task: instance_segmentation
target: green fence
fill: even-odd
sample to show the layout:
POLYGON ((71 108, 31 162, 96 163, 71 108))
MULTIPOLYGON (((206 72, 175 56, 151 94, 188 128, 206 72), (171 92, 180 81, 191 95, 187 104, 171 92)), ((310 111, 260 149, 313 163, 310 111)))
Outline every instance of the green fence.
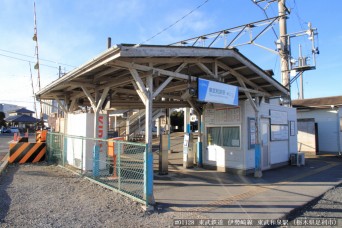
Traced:
POLYGON ((47 156, 48 162, 52 162, 57 163, 63 166, 89 178, 123 194, 133 198, 142 203, 147 204, 146 198, 149 198, 145 195, 149 192, 147 188, 147 182, 148 162, 144 162, 148 157, 146 153, 146 144, 136 143, 109 139, 107 140, 82 137, 49 132, 47 135, 47 156))

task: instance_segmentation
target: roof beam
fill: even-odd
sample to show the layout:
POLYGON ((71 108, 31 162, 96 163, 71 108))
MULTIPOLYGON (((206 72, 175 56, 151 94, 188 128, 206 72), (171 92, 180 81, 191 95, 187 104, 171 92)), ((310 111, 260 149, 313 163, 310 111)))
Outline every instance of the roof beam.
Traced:
POLYGON ((261 88, 256 84, 247 79, 241 74, 234 70, 234 69, 219 61, 218 62, 218 66, 225 70, 229 71, 231 74, 239 80, 240 79, 247 84, 251 86, 255 89, 260 89, 262 91, 268 93, 263 89, 261 88))
MULTIPOLYGON (((142 65, 133 63, 130 63, 118 60, 112 61, 114 62, 109 63, 109 65, 118 66, 124 67, 125 68, 138 70, 147 72, 148 71, 158 72, 159 73, 163 75, 171 76, 177 78, 189 80, 189 76, 185 74, 179 73, 174 72, 157 68, 149 66, 142 65)), ((196 80, 196 77, 191 77, 191 80, 196 80)))
POLYGON ((120 68, 112 68, 105 70, 99 73, 94 76, 94 80, 95 82, 102 77, 107 75, 119 69, 120 68))
POLYGON ((68 113, 67 108, 66 109, 65 105, 62 104, 60 100, 57 96, 54 96, 55 99, 64 112, 64 113, 68 113))
POLYGON ((107 96, 109 91, 109 87, 106 87, 103 91, 101 95, 100 99, 97 104, 96 109, 97 110, 99 110, 104 102, 106 97, 107 96))
POLYGON ((97 86, 91 83, 86 83, 82 82, 72 81, 73 82, 68 82, 68 85, 70 85, 76 88, 79 87, 85 87, 93 89, 97 86))
POLYGON ((91 95, 88 89, 82 86, 83 87, 81 87, 84 93, 90 102, 91 105, 94 111, 96 111, 96 104, 95 100, 91 95))
POLYGON ((201 64, 200 62, 195 64, 203 71, 209 75, 216 79, 219 77, 216 75, 210 70, 202 63, 201 64))
MULTIPOLYGON (((157 97, 160 92, 172 81, 174 77, 171 76, 165 80, 162 84, 163 85, 161 85, 157 88, 153 94, 153 98, 157 97)), ((177 73, 181 71, 187 64, 188 63, 182 63, 176 70, 175 72, 177 73)))
MULTIPOLYGON (((215 59, 211 58, 185 58, 179 57, 181 58, 176 57, 174 58, 168 58, 167 61, 168 64, 173 64, 188 63, 186 64, 195 63, 200 63, 198 62, 205 63, 211 63, 215 62, 215 59)), ((134 63, 141 64, 147 63, 160 64, 164 64, 166 63, 165 58, 155 58, 151 57, 153 58, 134 58, 134 63)), ((128 62, 132 61, 132 59, 130 58, 119 58, 123 61, 128 62)))
POLYGON ((132 83, 136 91, 136 92, 140 98, 144 105, 146 105, 147 95, 140 90, 138 86, 136 81, 132 81, 132 83))
POLYGON ((144 94, 145 97, 147 97, 147 91, 145 86, 142 80, 139 75, 138 71, 137 70, 133 68, 129 68, 129 70, 133 78, 134 79, 137 86, 142 94, 144 94))

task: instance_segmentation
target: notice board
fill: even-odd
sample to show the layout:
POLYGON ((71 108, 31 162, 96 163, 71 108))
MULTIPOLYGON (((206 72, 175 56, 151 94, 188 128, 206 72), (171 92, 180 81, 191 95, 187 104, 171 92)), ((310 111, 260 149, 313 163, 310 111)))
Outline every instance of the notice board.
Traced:
POLYGON ((271 125, 271 141, 279 141, 288 140, 289 138, 289 132, 288 125, 271 125))
POLYGON ((210 109, 206 109, 204 113, 205 123, 208 124, 217 125, 221 125, 229 123, 240 123, 241 119, 241 117, 240 108, 238 107, 236 108, 224 108, 210 109))
POLYGON ((272 125, 274 124, 278 125, 282 124, 287 125, 288 123, 288 121, 287 112, 274 110, 270 110, 271 123, 272 125))

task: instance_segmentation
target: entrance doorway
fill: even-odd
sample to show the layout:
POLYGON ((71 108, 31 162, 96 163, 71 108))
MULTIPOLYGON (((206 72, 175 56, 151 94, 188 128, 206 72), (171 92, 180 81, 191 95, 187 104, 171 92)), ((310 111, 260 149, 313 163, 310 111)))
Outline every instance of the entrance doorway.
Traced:
POLYGON ((269 119, 262 119, 261 122, 261 137, 262 155, 262 170, 265 170, 270 168, 270 167, 269 142, 270 137, 269 134, 269 119))

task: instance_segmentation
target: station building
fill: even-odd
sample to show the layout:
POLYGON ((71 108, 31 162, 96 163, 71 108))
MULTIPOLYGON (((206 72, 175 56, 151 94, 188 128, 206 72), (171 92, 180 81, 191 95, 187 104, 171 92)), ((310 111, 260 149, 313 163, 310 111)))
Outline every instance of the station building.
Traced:
POLYGON ((295 100, 292 101, 292 105, 297 109, 298 133, 298 151, 309 152, 314 154, 327 153, 342 153, 342 108, 342 96, 334 96, 332 97, 325 97, 295 100))
MULTIPOLYGON (((56 101, 65 114, 64 120, 60 130, 64 134, 107 139, 108 113, 114 110, 144 110, 143 122, 144 126, 146 149, 147 180, 153 185, 152 122, 156 115, 173 108, 193 108, 197 116, 199 128, 196 157, 197 165, 224 171, 229 171, 246 174, 253 173, 259 177, 263 170, 287 164, 291 153, 297 153, 297 140, 296 133, 297 123, 296 110, 289 107, 289 91, 272 77, 269 73, 263 70, 235 49, 145 45, 134 45, 122 44, 111 47, 103 53, 48 85, 36 94, 38 99, 56 101)), ((93 156, 92 144, 73 145, 69 150, 82 149, 79 159, 93 156)), ((104 145, 99 153, 100 160, 105 161, 107 155, 104 145)), ((91 164, 83 163, 82 169, 92 169, 91 164)), ((76 166, 75 157, 70 157, 70 162, 76 166)), ((68 147, 72 145, 71 141, 63 146, 68 147)), ((169 128, 164 131, 169 134, 169 128)))

